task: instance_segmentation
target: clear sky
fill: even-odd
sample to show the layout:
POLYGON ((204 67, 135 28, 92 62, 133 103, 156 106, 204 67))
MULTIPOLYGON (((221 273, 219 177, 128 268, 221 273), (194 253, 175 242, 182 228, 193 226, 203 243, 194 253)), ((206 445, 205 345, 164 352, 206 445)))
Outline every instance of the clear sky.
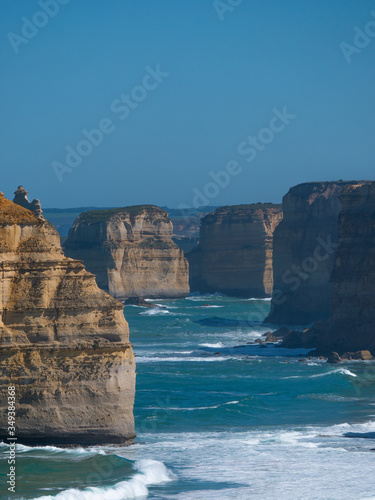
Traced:
POLYGON ((1 105, 1 189, 9 198, 20 183, 27 188, 31 198, 40 198, 43 207, 112 206, 151 203, 173 207, 202 204, 219 205, 264 201, 279 202, 290 186, 307 181, 331 180, 374 179, 375 139, 375 2, 368 0, 154 0, 62 0, 16 0, 3 0, 0 7, 1 105), (89 132, 99 127, 104 131, 90 136, 89 132), (371 36, 355 31, 366 27, 371 36), (343 41, 355 49, 343 49, 343 41))

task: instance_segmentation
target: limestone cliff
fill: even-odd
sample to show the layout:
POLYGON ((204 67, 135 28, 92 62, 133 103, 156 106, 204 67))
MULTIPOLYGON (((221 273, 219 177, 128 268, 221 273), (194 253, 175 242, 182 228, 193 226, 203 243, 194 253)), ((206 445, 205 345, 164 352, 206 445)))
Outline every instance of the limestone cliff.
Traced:
POLYGON ((83 444, 129 442, 134 438, 133 403, 134 399, 135 367, 127 323, 124 317, 122 304, 98 288, 94 276, 86 271, 82 263, 65 257, 61 250, 59 236, 53 226, 27 209, 9 201, 0 193, 0 364, 1 368, 0 425, 0 440, 7 437, 6 401, 8 385, 16 386, 16 425, 18 442, 30 443, 83 444))
POLYGON ((274 233, 274 260, 273 265, 274 289, 270 314, 266 320, 267 323, 296 325, 307 325, 317 320, 326 320, 332 312, 332 285, 330 281, 330 276, 333 266, 338 240, 338 217, 342 207, 341 201, 339 197, 343 190, 359 183, 338 181, 339 182, 316 182, 300 184, 290 189, 283 199, 283 221, 279 224, 274 233))
POLYGON ((339 238, 340 242, 336 253, 331 280, 333 288, 333 312, 328 323, 317 325, 316 329, 319 333, 317 344, 319 350, 323 352, 334 350, 341 354, 347 351, 356 351, 368 349, 375 355, 375 182, 346 188, 341 195, 342 210, 339 217, 339 238))
POLYGON ((201 220, 200 241, 198 246, 186 255, 189 261, 190 269, 190 281, 191 291, 198 291, 203 293, 218 292, 236 296, 259 297, 266 297, 271 294, 273 284, 272 273, 273 232, 282 218, 281 205, 265 204, 242 205, 221 207, 201 220))
POLYGON ((182 252, 172 240, 173 228, 166 211, 152 205, 143 205, 109 210, 84 212, 77 218, 70 231, 64 249, 68 256, 83 260, 87 269, 95 274, 98 286, 115 297, 122 299, 133 296, 153 298, 169 298, 186 296, 189 292, 188 275, 188 264, 182 252))

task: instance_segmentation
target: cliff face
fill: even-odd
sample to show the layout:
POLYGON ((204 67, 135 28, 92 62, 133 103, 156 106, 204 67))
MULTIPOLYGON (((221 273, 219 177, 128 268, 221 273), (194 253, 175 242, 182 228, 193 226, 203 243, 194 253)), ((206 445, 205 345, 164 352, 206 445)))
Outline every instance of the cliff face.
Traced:
POLYGON ((283 199, 283 208, 284 216, 283 220, 276 229, 274 235, 274 261, 273 265, 274 289, 270 314, 266 321, 274 324, 307 325, 317 320, 326 320, 332 312, 332 298, 333 288, 330 282, 330 276, 333 266, 338 240, 338 217, 342 207, 341 201, 339 197, 343 190, 351 186, 355 186, 362 183, 350 182, 322 182, 300 184, 290 189, 283 199))
POLYGON ((135 367, 127 323, 124 317, 122 304, 98 288, 94 276, 86 271, 82 263, 65 257, 62 252, 58 233, 50 224, 30 211, 6 199, 0 193, 0 363, 1 367, 0 426, 0 440, 8 436, 6 427, 7 387, 13 384, 16 388, 16 421, 18 441, 26 443, 87 444, 124 442, 131 441, 134 436, 133 406, 135 386, 135 367))
POLYGON ((333 288, 333 314, 329 321, 319 328, 318 347, 321 351, 328 351, 333 350, 340 353, 368 349, 375 355, 375 183, 347 187, 341 195, 342 210, 339 217, 339 237, 340 241, 336 254, 331 280, 333 288))
POLYGON ((218 292, 236 296, 259 297, 265 297, 271 295, 273 286, 272 271, 273 231, 282 218, 281 206, 269 204, 256 204, 224 207, 218 209, 201 220, 200 242, 197 248, 186 255, 189 261, 190 269, 190 285, 192 291, 199 291, 203 293, 218 292))
POLYGON ((188 264, 182 252, 172 240, 173 228, 166 211, 151 205, 145 205, 118 209, 86 212, 79 216, 72 227, 65 245, 65 253, 71 257, 83 260, 87 269, 95 275, 99 287, 118 298, 126 298, 132 296, 163 298, 183 297, 189 293, 188 274, 188 264))

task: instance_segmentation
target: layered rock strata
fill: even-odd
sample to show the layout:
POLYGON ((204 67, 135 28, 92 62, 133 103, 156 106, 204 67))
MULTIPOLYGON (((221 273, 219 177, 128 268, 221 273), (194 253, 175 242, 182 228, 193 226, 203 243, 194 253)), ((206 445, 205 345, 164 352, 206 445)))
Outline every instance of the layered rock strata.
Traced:
POLYGON ((362 182, 320 182, 300 184, 290 189, 283 199, 283 219, 274 232, 274 257, 273 266, 274 288, 271 306, 271 310, 266 323, 293 325, 308 325, 315 321, 328 319, 332 312, 332 304, 333 286, 329 279, 334 263, 338 240, 338 217, 343 205, 340 196, 345 189, 362 185, 362 182))
POLYGON ((69 232, 68 238, 64 245, 65 253, 71 257, 83 260, 87 269, 95 275, 98 286, 115 297, 123 299, 130 297, 167 298, 184 297, 189 293, 188 272, 188 263, 179 247, 172 240, 173 227, 166 211, 152 205, 143 205, 109 210, 92 211, 83 213, 77 218, 69 232))
POLYGON ((94 276, 86 271, 82 263, 63 256, 59 236, 53 226, 27 209, 9 201, 0 193, 0 307, 0 439, 7 439, 7 386, 16 386, 16 436, 19 442, 35 444, 47 443, 64 444, 129 443, 134 437, 133 407, 135 386, 135 366, 127 323, 124 317, 122 304, 98 288, 94 276))
POLYGON ((281 205, 265 204, 242 205, 221 207, 201 220, 200 237, 199 245, 185 256, 189 259, 190 271, 190 283, 191 291, 198 291, 202 293, 220 292, 231 296, 260 297, 267 297, 272 293, 273 283, 272 266, 273 244, 273 232, 282 219, 281 205))

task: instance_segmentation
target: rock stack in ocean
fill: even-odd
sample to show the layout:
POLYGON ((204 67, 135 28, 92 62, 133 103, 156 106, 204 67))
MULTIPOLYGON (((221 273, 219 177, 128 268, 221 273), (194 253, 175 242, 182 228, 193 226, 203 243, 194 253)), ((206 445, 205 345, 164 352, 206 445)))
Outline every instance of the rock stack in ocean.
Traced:
POLYGON ((135 386, 135 366, 127 323, 124 317, 122 304, 98 288, 94 276, 86 271, 82 263, 64 256, 61 249, 59 235, 52 225, 31 211, 8 200, 0 193, 0 344, 1 388, 0 395, 0 439, 7 439, 7 386, 15 386, 16 398, 16 425, 18 442, 37 444, 73 444, 122 443, 131 442, 134 437, 133 407, 135 386))
POLYGON ((185 256, 189 259, 190 271, 190 283, 191 291, 198 291, 204 293, 219 292, 234 296, 256 297, 260 298, 270 296, 273 287, 272 266, 273 240, 273 232, 282 218, 282 212, 281 205, 259 203, 255 204, 222 207, 207 215, 201 220, 200 239, 199 245, 185 256))
POLYGON ((339 182, 317 182, 300 184, 290 189, 283 199, 283 219, 274 232, 274 257, 273 266, 274 288, 270 314, 266 320, 267 323, 293 325, 308 325, 317 320, 325 320, 332 314, 332 303, 333 287, 330 281, 330 275, 333 267, 338 241, 338 219, 342 206, 340 195, 347 188, 361 186, 364 182, 339 182))
POLYGON ((130 297, 167 298, 184 297, 189 293, 188 272, 188 263, 179 247, 172 240, 173 227, 166 211, 154 205, 141 205, 110 210, 103 210, 84 212, 77 218, 69 232, 64 248, 66 254, 71 257, 83 260, 87 269, 95 275, 98 286, 115 297, 123 299, 130 297))
POLYGON ((318 332, 317 347, 322 352, 337 351, 339 354, 364 350, 370 350, 375 356, 375 182, 347 187, 339 197, 343 207, 339 217, 339 245, 336 253, 331 280, 333 288, 333 314, 327 323, 314 325, 312 330, 318 332))

